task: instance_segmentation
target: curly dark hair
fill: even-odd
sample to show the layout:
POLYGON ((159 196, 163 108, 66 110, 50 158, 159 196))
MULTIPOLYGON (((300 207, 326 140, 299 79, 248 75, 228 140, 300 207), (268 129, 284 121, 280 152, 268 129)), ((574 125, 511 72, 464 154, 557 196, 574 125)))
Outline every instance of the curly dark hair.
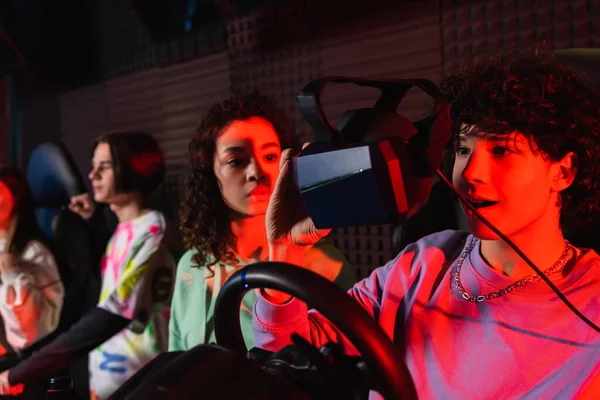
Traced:
POLYGON ((182 184, 182 200, 179 212, 180 228, 186 249, 196 249, 198 253, 192 258, 197 267, 207 264, 208 255, 212 254, 215 260, 207 268, 220 261, 231 261, 235 258, 227 248, 235 245, 235 237, 231 229, 230 210, 224 201, 213 169, 217 138, 228 125, 237 120, 244 120, 254 117, 260 117, 270 122, 278 135, 282 148, 297 148, 296 137, 292 132, 291 125, 282 112, 275 108, 268 98, 256 92, 240 96, 234 96, 212 106, 204 116, 195 134, 188 147, 188 160, 182 184))
POLYGON ((453 125, 453 135, 456 140, 463 124, 474 125, 487 132, 501 133, 520 132, 546 157, 553 161, 561 160, 567 153, 572 152, 578 156, 578 171, 572 185, 561 193, 561 226, 572 228, 588 222, 597 217, 600 203, 600 92, 594 88, 580 75, 559 62, 551 51, 536 47, 531 49, 502 51, 494 55, 475 59, 460 72, 445 78, 440 89, 450 102, 453 125))

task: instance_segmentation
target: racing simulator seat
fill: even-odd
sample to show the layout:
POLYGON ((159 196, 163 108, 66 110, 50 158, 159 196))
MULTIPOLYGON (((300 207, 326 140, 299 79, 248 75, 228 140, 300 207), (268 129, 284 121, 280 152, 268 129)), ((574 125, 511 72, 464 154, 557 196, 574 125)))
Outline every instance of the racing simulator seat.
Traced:
POLYGON ((47 142, 37 146, 32 153, 28 163, 27 174, 36 206, 36 213, 40 226, 55 247, 61 262, 59 267, 65 290, 65 298, 60 330, 68 329, 91 306, 84 300, 88 296, 90 280, 99 276, 99 259, 93 249, 93 239, 90 227, 83 219, 69 210, 68 205, 72 196, 86 192, 80 172, 66 147, 61 142, 47 142))

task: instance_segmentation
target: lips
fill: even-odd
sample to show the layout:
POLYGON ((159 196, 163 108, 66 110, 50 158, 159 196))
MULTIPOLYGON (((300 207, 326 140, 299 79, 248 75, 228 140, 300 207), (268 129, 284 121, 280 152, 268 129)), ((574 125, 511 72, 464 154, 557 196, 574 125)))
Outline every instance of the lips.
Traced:
POLYGON ((488 200, 484 199, 480 199, 470 198, 468 197, 467 199, 471 205, 473 205, 474 208, 479 209, 486 208, 494 205, 498 203, 497 201, 488 200))
POLYGON ((261 186, 259 186, 255 188, 247 195, 250 197, 261 197, 268 196, 270 195, 270 191, 267 187, 261 186))

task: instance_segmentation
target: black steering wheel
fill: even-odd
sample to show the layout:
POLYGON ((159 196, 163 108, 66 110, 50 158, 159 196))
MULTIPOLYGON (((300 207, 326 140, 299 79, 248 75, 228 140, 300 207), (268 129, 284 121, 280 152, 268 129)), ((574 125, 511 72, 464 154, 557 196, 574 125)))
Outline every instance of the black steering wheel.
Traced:
POLYGON ((270 288, 288 293, 312 305, 341 330, 354 345, 378 380, 385 399, 417 399, 416 389, 403 359, 402 351, 393 343, 369 314, 341 288, 324 278, 303 268, 280 262, 260 262, 246 267, 233 274, 222 287, 216 302, 214 321, 217 344, 243 355, 247 352, 240 325, 239 314, 242 298, 248 290, 259 288, 270 288))

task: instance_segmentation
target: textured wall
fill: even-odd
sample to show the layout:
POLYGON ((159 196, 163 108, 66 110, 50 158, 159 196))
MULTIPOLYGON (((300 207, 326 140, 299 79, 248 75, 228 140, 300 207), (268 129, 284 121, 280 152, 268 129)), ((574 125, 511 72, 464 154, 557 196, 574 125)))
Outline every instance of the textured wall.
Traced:
POLYGON ((86 0, 88 4, 88 11, 91 22, 91 34, 96 57, 100 65, 101 76, 102 80, 152 68, 155 64, 155 54, 154 45, 145 31, 142 23, 138 18, 128 0, 86 0))
POLYGON ((463 59, 482 51, 492 51, 499 48, 531 46, 536 43, 543 44, 551 48, 594 47, 600 45, 600 1, 596 0, 496 0, 464 2, 458 2, 451 0, 441 0, 441 26, 443 50, 444 73, 455 71, 463 59))
POLYGON ((70 151, 82 174, 86 176, 90 169, 91 163, 91 154, 90 150, 91 144, 96 137, 106 132, 107 127, 106 122, 106 111, 104 91, 102 85, 94 85, 65 93, 58 97, 59 105, 59 112, 61 124, 62 140, 70 151))
POLYGON ((295 97, 309 81, 320 75, 320 53, 317 44, 304 41, 304 32, 300 30, 290 29, 285 40, 295 44, 284 46, 271 46, 263 32, 281 21, 286 21, 290 27, 295 26, 303 8, 304 2, 292 2, 277 5, 264 16, 260 11, 228 23, 228 51, 231 67, 230 72, 233 93, 239 94, 257 90, 271 98, 293 121, 295 130, 303 140, 311 140, 312 132, 301 114, 295 97))

